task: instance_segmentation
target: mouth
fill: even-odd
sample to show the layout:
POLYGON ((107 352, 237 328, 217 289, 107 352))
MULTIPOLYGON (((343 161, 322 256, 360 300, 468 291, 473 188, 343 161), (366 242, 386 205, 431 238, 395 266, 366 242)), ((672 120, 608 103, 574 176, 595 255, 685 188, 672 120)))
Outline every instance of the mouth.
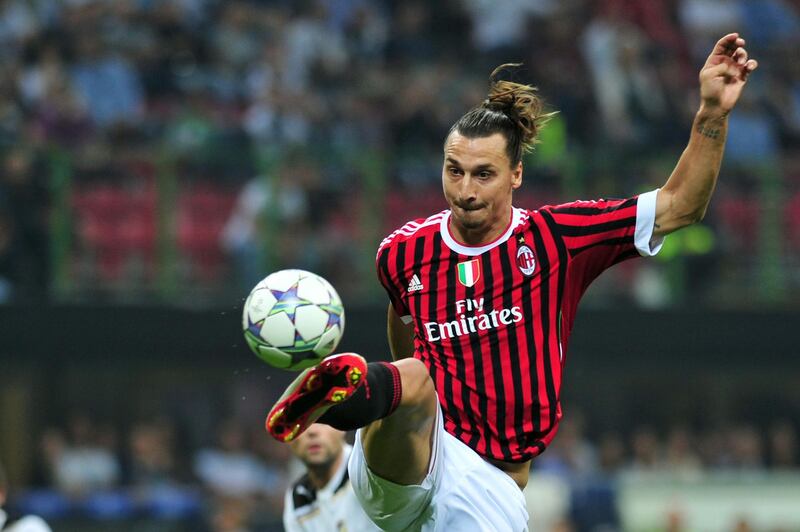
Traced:
POLYGON ((306 450, 310 453, 316 453, 320 451, 322 447, 321 445, 317 444, 311 444, 306 450))
POLYGON ((456 206, 460 209, 465 212, 471 212, 480 210, 484 208, 484 206, 482 205, 469 205, 465 206, 465 205, 456 204, 456 206))

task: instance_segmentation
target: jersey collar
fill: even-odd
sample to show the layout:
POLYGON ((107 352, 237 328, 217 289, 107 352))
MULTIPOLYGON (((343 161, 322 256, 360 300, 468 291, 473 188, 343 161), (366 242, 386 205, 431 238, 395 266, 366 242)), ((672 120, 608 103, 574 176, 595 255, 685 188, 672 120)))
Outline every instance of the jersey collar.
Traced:
POLYGON ((512 208, 512 212, 511 219, 507 228, 497 239, 487 244, 479 246, 470 246, 457 242, 450 232, 449 226, 449 222, 451 211, 447 210, 440 223, 440 231, 444 244, 453 251, 466 256, 477 256, 500 245, 509 239, 514 230, 524 221, 526 213, 523 209, 516 208, 512 208))

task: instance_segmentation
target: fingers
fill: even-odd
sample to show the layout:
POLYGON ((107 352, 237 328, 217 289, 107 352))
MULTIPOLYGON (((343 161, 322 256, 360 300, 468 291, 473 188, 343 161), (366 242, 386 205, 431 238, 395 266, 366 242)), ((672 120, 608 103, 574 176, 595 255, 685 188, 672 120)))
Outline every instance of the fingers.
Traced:
POLYGON ((721 38, 715 45, 710 55, 715 55, 722 54, 730 56, 739 47, 744 46, 745 42, 739 35, 738 33, 729 33, 721 38))
POLYGON ((715 76, 720 75, 725 75, 731 77, 740 77, 745 80, 747 75, 753 71, 758 67, 758 62, 749 58, 749 54, 744 47, 746 41, 737 33, 731 33, 724 36, 716 43, 714 48, 706 63, 706 65, 715 76))
POLYGON ((706 76, 710 78, 721 76, 731 79, 746 79, 748 74, 755 70, 758 66, 758 62, 753 59, 749 59, 742 63, 732 58, 723 58, 718 64, 705 68, 706 76))
POLYGON ((748 75, 752 72, 758 67, 758 61, 751 59, 745 63, 742 74, 742 79, 746 80, 748 75))
POLYGON ((737 47, 732 56, 736 63, 743 66, 747 63, 748 58, 748 54, 746 50, 742 47, 737 47))

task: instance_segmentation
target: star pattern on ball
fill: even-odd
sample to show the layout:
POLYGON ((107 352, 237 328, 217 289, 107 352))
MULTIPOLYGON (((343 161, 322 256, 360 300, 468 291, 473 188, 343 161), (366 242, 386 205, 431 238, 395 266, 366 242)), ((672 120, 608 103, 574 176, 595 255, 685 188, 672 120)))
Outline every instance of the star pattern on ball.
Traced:
POLYGON ((285 291, 273 289, 269 289, 277 301, 269 312, 268 317, 282 312, 287 314, 293 324, 295 320, 295 315, 298 307, 314 304, 311 302, 298 296, 298 291, 299 281, 285 291))
POLYGON ((328 305, 320 305, 320 308, 328 313, 328 322, 326 328, 327 329, 335 325, 341 325, 341 308, 334 305, 326 304, 328 305))

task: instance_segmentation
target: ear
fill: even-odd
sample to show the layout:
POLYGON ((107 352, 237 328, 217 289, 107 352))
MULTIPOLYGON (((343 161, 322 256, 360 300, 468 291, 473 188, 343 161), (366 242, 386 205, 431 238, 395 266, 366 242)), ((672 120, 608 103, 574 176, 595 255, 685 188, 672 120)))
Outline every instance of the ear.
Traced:
POLYGON ((521 161, 518 164, 516 169, 512 171, 512 180, 511 182, 512 190, 516 190, 520 187, 522 183, 523 165, 521 161))

